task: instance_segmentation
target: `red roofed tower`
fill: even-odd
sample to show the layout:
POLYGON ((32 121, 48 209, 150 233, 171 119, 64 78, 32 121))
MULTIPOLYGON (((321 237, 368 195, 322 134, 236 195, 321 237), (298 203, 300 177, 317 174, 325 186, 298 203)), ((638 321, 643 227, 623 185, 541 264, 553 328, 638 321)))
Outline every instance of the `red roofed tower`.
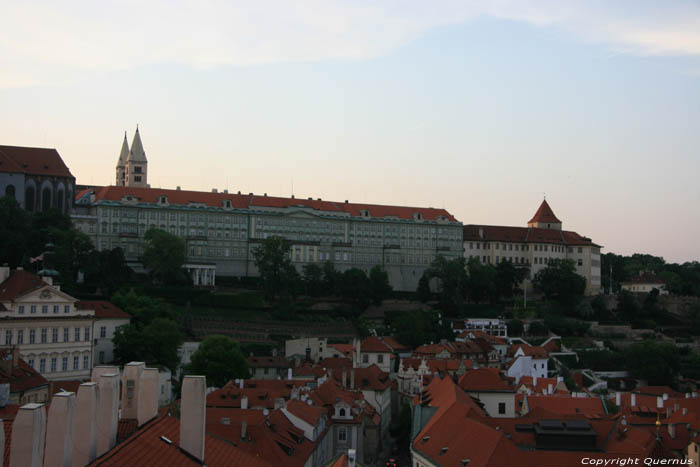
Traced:
POLYGON ((562 223, 555 215, 545 198, 532 218, 528 223, 528 227, 535 228, 562 230, 562 223))

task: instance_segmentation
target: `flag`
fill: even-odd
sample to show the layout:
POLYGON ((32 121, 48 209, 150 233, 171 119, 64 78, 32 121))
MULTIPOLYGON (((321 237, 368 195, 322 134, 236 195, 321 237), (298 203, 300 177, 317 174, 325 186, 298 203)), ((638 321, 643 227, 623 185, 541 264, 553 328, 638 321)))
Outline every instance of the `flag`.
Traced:
POLYGON ((38 261, 43 261, 43 252, 42 254, 34 258, 30 258, 30 263, 34 263, 38 261))

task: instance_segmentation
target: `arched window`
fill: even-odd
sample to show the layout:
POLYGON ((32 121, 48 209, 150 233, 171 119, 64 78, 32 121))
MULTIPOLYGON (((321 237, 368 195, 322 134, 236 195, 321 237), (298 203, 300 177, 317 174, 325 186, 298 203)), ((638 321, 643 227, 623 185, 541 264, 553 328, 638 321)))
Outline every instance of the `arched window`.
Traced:
POLYGON ((64 208, 64 192, 62 189, 58 189, 57 195, 56 206, 59 211, 63 212, 64 208))
POLYGON ((25 206, 27 210, 33 212, 35 208, 35 190, 33 186, 28 186, 25 191, 25 206))
POLYGON ((47 187, 45 187, 42 191, 42 211, 46 211, 50 209, 51 207, 51 189, 47 187))
POLYGON ((342 407, 339 411, 339 416, 344 417, 345 417, 346 413, 345 409, 343 408, 342 407))
POLYGON ((15 189, 14 185, 10 184, 6 186, 5 191, 5 196, 13 198, 15 198, 15 189))

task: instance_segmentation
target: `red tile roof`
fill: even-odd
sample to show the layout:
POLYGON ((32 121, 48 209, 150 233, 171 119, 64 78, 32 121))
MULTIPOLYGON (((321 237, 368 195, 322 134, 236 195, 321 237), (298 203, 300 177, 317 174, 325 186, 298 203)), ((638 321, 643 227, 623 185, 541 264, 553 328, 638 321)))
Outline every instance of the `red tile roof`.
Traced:
POLYGON ((83 300, 76 303, 75 305, 77 309, 86 310, 95 310, 95 317, 99 319, 130 319, 132 315, 130 315, 115 305, 107 301, 97 300, 99 301, 85 301, 83 300))
POLYGON ((464 240, 469 241, 504 242, 531 243, 542 243, 559 244, 571 246, 599 246, 586 237, 582 236, 577 233, 572 231, 558 230, 524 227, 501 226, 479 225, 470 224, 464 226, 463 230, 464 234, 464 240))
POLYGON ((326 409, 303 402, 299 400, 290 400, 287 404, 286 409, 292 414, 298 417, 313 426, 317 426, 318 422, 326 412, 326 409))
POLYGON ((18 297, 32 291, 48 285, 40 277, 25 270, 12 270, 9 277, 4 282, 0 283, 0 301, 13 301, 18 297))
POLYGON ((388 336, 384 336, 380 339, 382 339, 384 343, 388 345, 394 352, 397 352, 410 349, 408 346, 404 345, 399 342, 393 337, 388 336))
MULTIPOLYGON (((93 465, 116 466, 134 465, 143 466, 159 466, 168 465, 173 466, 202 465, 179 448, 180 434, 180 424, 179 420, 169 415, 157 417, 154 421, 148 423, 129 438, 104 455, 94 461, 93 465), (172 442, 164 441, 163 437, 172 442)), ((205 463, 210 466, 227 466, 234 465, 244 467, 270 467, 271 464, 259 458, 254 457, 228 442, 206 435, 205 440, 205 463)))
POLYGON ((518 343, 520 344, 515 344, 508 348, 507 355, 509 357, 514 357, 520 348, 526 356, 530 356, 537 359, 548 359, 548 353, 546 349, 540 346, 533 346, 526 344, 518 343))
POLYGON ((562 223, 554 214, 551 208, 545 198, 542 202, 538 209, 532 218, 527 224, 536 222, 541 223, 562 223))
POLYGON ((328 347, 331 347, 335 349, 342 354, 348 357, 352 357, 352 356, 354 352, 354 348, 352 344, 345 344, 339 343, 337 344, 328 344, 328 347))
POLYGON ((361 352, 386 353, 392 353, 391 348, 378 337, 374 336, 366 337, 361 343, 361 347, 360 348, 361 352))
POLYGON ((665 285, 666 281, 654 273, 648 272, 642 272, 638 275, 630 278, 626 280, 621 282, 621 284, 654 284, 665 285))
POLYGON ((26 147, 8 146, 0 146, 0 172, 6 172, 21 173, 35 175, 66 177, 73 178, 73 176, 56 149, 26 147))
POLYGON ((18 357, 16 366, 11 363, 12 358, 11 349, 0 349, 0 360, 4 360, 8 358, 8 372, 0 366, 0 383, 10 383, 10 393, 17 393, 44 386, 48 387, 48 381, 38 372, 30 366, 22 359, 18 357))
POLYGON ((469 371, 460 377, 459 382, 459 387, 468 392, 516 392, 511 379, 502 374, 498 368, 480 368, 469 371))
POLYGON ((274 400, 278 398, 289 400, 294 389, 305 385, 307 381, 293 380, 257 380, 249 379, 244 381, 244 388, 242 389, 233 381, 229 382, 220 389, 213 392, 207 395, 207 407, 240 407, 241 403, 241 398, 244 396, 248 397, 248 407, 274 408, 274 400))
POLYGON ((571 397, 567 395, 529 395, 527 399, 528 406, 530 411, 541 409, 558 416, 582 414, 590 416, 599 416, 607 413, 602 401, 599 397, 571 397))
POLYGON ((298 206, 320 211, 346 213, 352 216, 361 216, 361 211, 368 210, 371 217, 377 218, 388 217, 395 217, 406 220, 413 219, 414 214, 420 213, 423 219, 429 221, 434 221, 441 217, 453 222, 458 222, 450 213, 443 209, 347 203, 338 202, 266 196, 260 196, 248 194, 217 193, 153 188, 125 187, 107 186, 95 190, 96 200, 121 201, 128 193, 142 203, 156 203, 160 195, 165 195, 168 199, 168 204, 185 205, 192 203, 201 203, 213 207, 221 207, 224 200, 232 200, 232 207, 239 208, 271 207, 284 208, 298 206))
MULTIPOLYGON (((346 386, 352 389, 383 391, 390 387, 392 381, 389 377, 389 374, 381 370, 376 364, 373 364, 365 368, 345 368, 346 382, 346 386), (351 372, 354 372, 354 387, 351 386, 352 382, 351 372)), ((342 385, 342 381, 343 367, 336 367, 331 370, 332 377, 342 385)))

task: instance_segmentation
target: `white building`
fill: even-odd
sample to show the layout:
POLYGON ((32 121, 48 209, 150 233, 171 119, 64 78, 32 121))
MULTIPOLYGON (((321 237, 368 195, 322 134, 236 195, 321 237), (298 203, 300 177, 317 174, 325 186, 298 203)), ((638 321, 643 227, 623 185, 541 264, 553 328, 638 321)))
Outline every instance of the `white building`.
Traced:
POLYGON ((504 261, 510 261, 517 267, 528 268, 530 280, 538 272, 546 267, 550 261, 557 259, 566 259, 574 262, 576 272, 586 279, 586 293, 590 295, 599 294, 601 286, 600 254, 601 246, 593 243, 591 239, 572 231, 562 230, 562 223, 554 214, 548 203, 545 199, 526 227, 471 225, 464 225, 464 255, 466 259, 476 258, 486 264, 497 264, 504 261))
POLYGON ((106 301, 81 301, 76 304, 77 309, 90 310, 94 310, 94 314, 95 318, 93 328, 94 344, 93 353, 95 357, 95 365, 112 363, 114 359, 114 347, 112 339, 118 327, 129 324, 131 316, 111 303, 106 301))

